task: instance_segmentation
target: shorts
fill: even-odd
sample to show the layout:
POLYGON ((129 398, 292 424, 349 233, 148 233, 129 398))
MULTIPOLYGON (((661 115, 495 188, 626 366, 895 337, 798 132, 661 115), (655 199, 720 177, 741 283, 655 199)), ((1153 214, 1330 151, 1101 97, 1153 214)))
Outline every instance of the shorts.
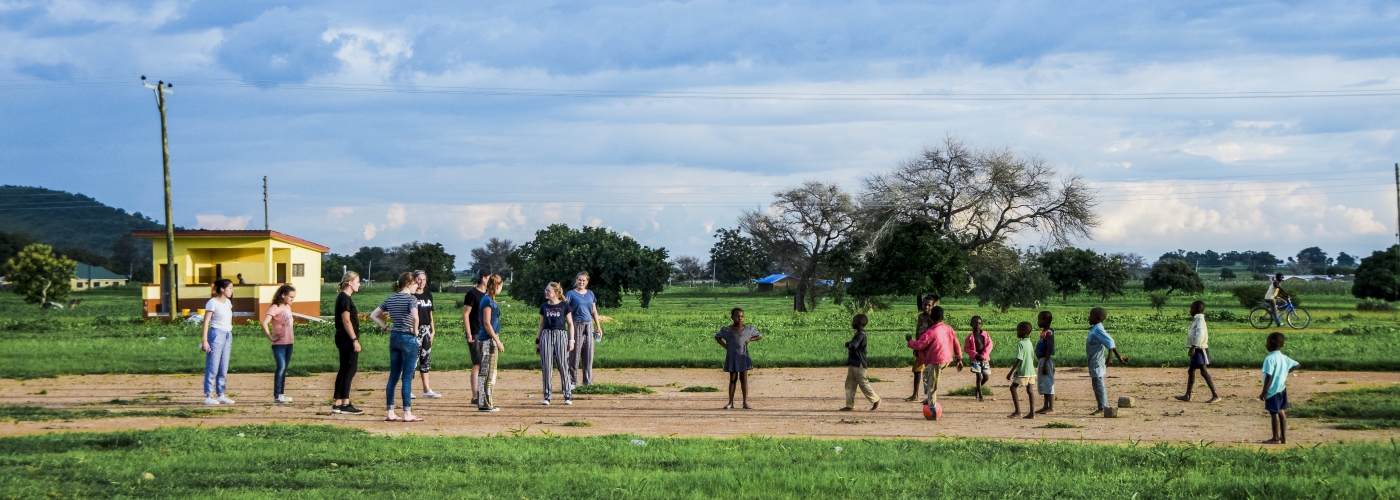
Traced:
POLYGON ((924 372, 925 365, 915 361, 912 366, 912 372, 917 374, 924 372))
POLYGON ((482 341, 476 341, 474 342, 469 342, 469 349, 472 366, 480 366, 482 361, 482 349, 481 351, 482 341))
POLYGON ((1190 357, 1190 368, 1198 368, 1210 365, 1210 357, 1209 359, 1208 349, 1198 348, 1190 357))
POLYGON ((1035 386, 1035 376, 1026 376, 1022 377, 1018 376, 1019 377, 1013 377, 1012 381, 1014 385, 1035 386))
POLYGON ((982 374, 991 375, 992 371, 991 367, 989 362, 973 362, 970 366, 970 372, 976 374, 982 374))
POLYGON ((1268 412, 1273 413, 1279 413, 1289 408, 1286 390, 1265 399, 1265 407, 1268 412))

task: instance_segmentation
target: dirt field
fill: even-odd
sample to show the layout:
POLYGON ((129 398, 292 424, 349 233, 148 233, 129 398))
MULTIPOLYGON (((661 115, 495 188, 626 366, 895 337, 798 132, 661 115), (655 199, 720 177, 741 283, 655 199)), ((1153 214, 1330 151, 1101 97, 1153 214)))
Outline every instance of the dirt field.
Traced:
MULTIPOLYGON (((1255 443, 1270 436, 1269 420, 1257 396, 1261 377, 1256 370, 1218 370, 1213 373, 1224 402, 1207 405, 1209 390, 1198 384, 1194 402, 1183 403, 1170 398, 1184 390, 1185 372, 1181 369, 1110 367, 1108 382, 1111 402, 1124 395, 1137 397, 1137 407, 1123 409, 1120 419, 1088 417, 1095 404, 1085 369, 1061 369, 1057 377, 1058 414, 1029 420, 1005 418, 1012 408, 1002 368, 992 377, 996 398, 979 404, 974 398, 939 396, 946 410, 943 421, 924 421, 918 404, 902 400, 910 394, 911 375, 907 369, 875 369, 870 374, 886 381, 873 384, 884 400, 876 412, 857 395, 857 411, 842 413, 844 368, 790 368, 757 370, 751 374, 751 410, 725 410, 727 377, 719 371, 690 369, 614 369, 596 371, 595 381, 650 386, 656 394, 627 396, 576 396, 575 405, 565 406, 556 394, 553 406, 540 406, 540 374, 536 371, 505 371, 496 389, 500 413, 479 413, 469 403, 469 375, 462 372, 433 373, 434 389, 446 396, 437 400, 417 399, 413 409, 427 420, 420 423, 392 423, 381 420, 386 373, 362 373, 356 380, 355 404, 368 412, 361 416, 332 415, 328 410, 334 373, 287 380, 288 394, 297 402, 278 406, 270 402, 271 378, 268 374, 231 375, 228 383, 237 413, 203 418, 118 418, 0 424, 0 436, 63 431, 102 431, 177 426, 214 426, 278 422, 354 426, 378 433, 460 434, 485 435, 529 427, 528 433, 585 434, 635 433, 640 435, 727 436, 902 437, 925 438, 963 436, 1001 439, 1172 442, 1255 443), (680 387, 704 384, 722 389, 717 393, 681 393, 680 387), (1076 424, 1083 428, 1037 428, 1052 421, 1076 424), (590 427, 564 427, 564 421, 588 421, 590 427)), ((0 379, 0 404, 114 409, 202 407, 201 376, 100 375, 21 381, 0 379), (146 401, 139 404, 103 404, 115 398, 146 401)), ((1306 401, 1311 393, 1363 386, 1400 383, 1400 372, 1300 372, 1288 382, 1292 402, 1306 401)), ((1290 418, 1290 444, 1399 438, 1400 431, 1343 431, 1313 419, 1290 418)), ((940 393, 972 384, 970 373, 945 372, 940 393)))

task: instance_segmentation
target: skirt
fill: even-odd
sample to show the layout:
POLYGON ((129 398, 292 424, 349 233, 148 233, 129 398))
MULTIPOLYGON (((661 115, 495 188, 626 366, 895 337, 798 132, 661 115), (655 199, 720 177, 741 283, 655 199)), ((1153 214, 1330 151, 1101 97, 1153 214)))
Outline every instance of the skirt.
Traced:
POLYGON ((727 354, 723 369, 724 372, 733 373, 747 372, 753 369, 753 363, 750 356, 745 354, 739 354, 732 353, 727 354))
POLYGON ((1208 349, 1198 348, 1193 353, 1190 358, 1190 368, 1197 368, 1210 365, 1210 361, 1208 351, 1208 349))

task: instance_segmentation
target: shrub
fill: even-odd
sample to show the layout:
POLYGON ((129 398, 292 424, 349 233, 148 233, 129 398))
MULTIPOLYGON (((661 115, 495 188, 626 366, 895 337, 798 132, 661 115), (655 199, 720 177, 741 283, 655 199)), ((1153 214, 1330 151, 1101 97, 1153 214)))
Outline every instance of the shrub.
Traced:
POLYGON ((1341 329, 1335 330, 1333 333, 1337 335, 1352 336, 1358 336, 1384 334, 1390 334, 1395 332, 1395 329, 1388 327, 1376 325, 1368 325, 1364 326, 1358 325, 1352 325, 1341 329))
POLYGON ((1378 299, 1366 299, 1356 305, 1357 311, 1379 311, 1386 312, 1394 310, 1393 306, 1388 302, 1378 299))
POLYGON ((1232 269, 1228 268, 1221 268, 1220 275, 1220 279, 1236 279, 1236 274, 1232 269))
POLYGON ((680 390, 680 392, 700 393, 717 392, 719 391, 719 389, 711 386, 689 386, 680 390))
POLYGON ((1252 308, 1262 301, 1267 289, 1267 285, 1253 284, 1246 284, 1234 287, 1231 291, 1232 295, 1239 301, 1240 305, 1246 308, 1252 308))
POLYGON ((1160 314, 1162 309, 1167 303, 1169 300, 1169 296, 1167 293, 1155 292, 1147 293, 1150 305, 1160 314))
MULTIPOLYGON (((976 390, 975 386, 968 386, 950 390, 945 394, 948 396, 976 396, 976 390)), ((992 389, 988 386, 984 385, 982 392, 984 396, 989 396, 993 395, 992 389)))
POLYGON ((1207 311, 1204 315, 1208 321, 1217 322, 1232 322, 1247 321, 1247 318, 1237 315, 1233 311, 1226 309, 1218 309, 1207 311))
POLYGON ((577 387, 573 390, 573 394, 619 395, 634 394, 650 394, 654 392, 650 389, 645 387, 627 384, 600 383, 596 384, 582 385, 577 387))

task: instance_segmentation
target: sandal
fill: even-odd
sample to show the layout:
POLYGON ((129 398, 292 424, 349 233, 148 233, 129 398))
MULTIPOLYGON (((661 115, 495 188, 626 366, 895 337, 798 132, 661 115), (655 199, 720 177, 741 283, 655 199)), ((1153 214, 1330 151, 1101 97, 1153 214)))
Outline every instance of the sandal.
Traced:
POLYGON ((398 416, 390 418, 391 417, 386 417, 385 421, 392 422, 399 422, 404 420, 398 416))
POLYGON ((742 408, 746 410, 749 410, 754 409, 751 406, 746 403, 744 403, 742 408))
POLYGON ((730 403, 726 405, 721 409, 733 409, 734 407, 735 406, 731 403, 730 403))
POLYGON ((409 419, 402 419, 399 421, 406 422, 420 422, 424 421, 424 419, 420 417, 414 416, 413 418, 409 419))

